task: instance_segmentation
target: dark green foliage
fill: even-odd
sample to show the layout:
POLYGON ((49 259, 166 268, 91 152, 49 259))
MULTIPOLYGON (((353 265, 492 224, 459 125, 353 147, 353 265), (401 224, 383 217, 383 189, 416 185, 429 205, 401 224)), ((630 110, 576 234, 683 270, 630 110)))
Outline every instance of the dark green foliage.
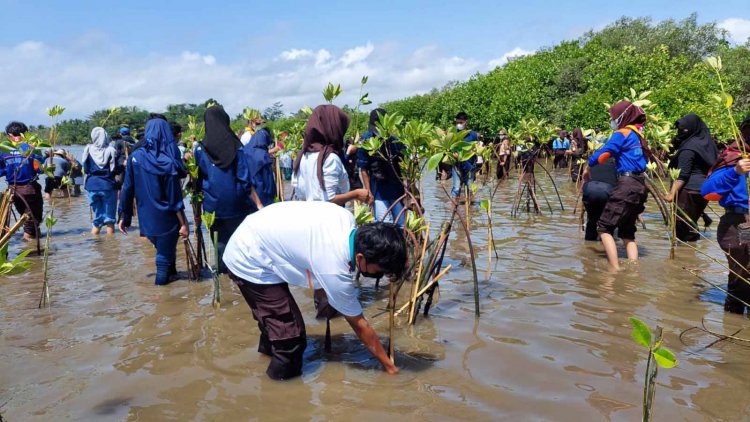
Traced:
POLYGON ((654 24, 648 19, 622 18, 599 32, 589 32, 578 40, 565 42, 532 55, 518 58, 488 73, 474 76, 465 82, 451 84, 439 90, 383 104, 383 108, 403 114, 408 119, 419 119, 445 127, 451 123, 456 112, 463 110, 470 115, 471 127, 492 135, 502 128, 514 128, 522 118, 544 119, 561 128, 596 127, 607 128, 609 119, 604 106, 629 96, 631 87, 637 92, 652 91, 655 110, 674 122, 684 114, 695 112, 703 117, 718 137, 724 140, 731 135, 723 109, 710 97, 719 92, 718 82, 703 60, 710 55, 721 55, 724 63, 727 89, 735 98, 734 112, 743 117, 750 111, 750 45, 730 47, 725 39, 726 33, 713 23, 700 25, 693 15, 679 22, 669 20, 654 24))

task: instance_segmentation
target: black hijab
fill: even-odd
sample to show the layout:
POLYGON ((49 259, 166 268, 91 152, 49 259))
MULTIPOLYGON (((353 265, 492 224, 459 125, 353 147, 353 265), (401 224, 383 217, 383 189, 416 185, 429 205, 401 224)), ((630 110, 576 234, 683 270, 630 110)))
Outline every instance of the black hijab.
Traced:
POLYGON ((230 120, 228 115, 221 106, 215 105, 207 109, 204 116, 205 122, 205 136, 202 142, 203 147, 212 163, 221 169, 225 169, 232 165, 235 160, 238 150, 242 148, 242 144, 230 127, 230 120))
POLYGON ((711 136, 709 129, 703 121, 696 114, 689 114, 679 119, 676 123, 677 131, 677 139, 681 141, 677 153, 678 156, 681 151, 689 150, 699 155, 704 162, 712 167, 716 162, 718 157, 718 149, 714 141, 711 136))
POLYGON ((378 132, 376 124, 380 121, 380 116, 385 116, 386 110, 382 108, 376 108, 370 112, 368 127, 368 131, 372 133, 373 135, 377 135, 378 132))

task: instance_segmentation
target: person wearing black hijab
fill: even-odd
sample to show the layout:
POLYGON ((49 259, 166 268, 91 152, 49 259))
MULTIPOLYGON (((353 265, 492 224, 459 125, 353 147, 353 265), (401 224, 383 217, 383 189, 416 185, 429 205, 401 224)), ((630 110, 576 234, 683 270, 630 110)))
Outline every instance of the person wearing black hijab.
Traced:
POLYGON ((675 145, 678 149, 671 162, 671 166, 681 169, 678 179, 673 183, 670 193, 664 197, 668 202, 677 201, 677 205, 689 218, 689 223, 682 219, 686 216, 679 212, 676 224, 676 237, 682 241, 696 241, 700 238, 696 221, 704 213, 707 203, 700 192, 709 171, 718 159, 718 150, 705 123, 696 114, 689 114, 676 121, 677 135, 675 145))
POLYGON ((223 273, 227 271, 222 259, 224 249, 231 236, 247 215, 251 214, 263 206, 255 191, 252 179, 252 173, 245 154, 239 153, 243 145, 231 129, 229 116, 221 106, 216 105, 208 108, 205 113, 205 138, 195 146, 195 160, 198 167, 198 183, 203 194, 203 210, 216 216, 211 230, 211 238, 217 233, 217 249, 219 256, 219 271, 223 273))

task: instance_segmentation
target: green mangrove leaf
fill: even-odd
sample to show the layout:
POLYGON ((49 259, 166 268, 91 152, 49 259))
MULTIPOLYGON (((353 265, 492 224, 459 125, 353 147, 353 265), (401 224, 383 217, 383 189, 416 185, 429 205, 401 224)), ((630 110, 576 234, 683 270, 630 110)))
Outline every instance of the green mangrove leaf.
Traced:
POLYGON ((489 212, 489 208, 490 204, 489 199, 485 199, 480 202, 480 208, 486 212, 489 212))
POLYGON ((664 348, 659 348, 653 352, 654 358, 659 366, 666 369, 672 368, 678 365, 678 362, 673 352, 668 349, 664 348))
POLYGON ((430 158, 427 163, 427 169, 430 173, 436 170, 444 155, 443 153, 437 153, 430 157, 430 158))
POLYGON ((651 331, 645 323, 639 319, 634 317, 628 318, 633 326, 633 329, 631 334, 636 343, 637 343, 650 350, 651 344, 651 331))
POLYGON ((203 212, 201 218, 205 226, 210 230, 214 223, 215 219, 215 214, 214 212, 208 213, 210 212, 203 212))
POLYGON ((369 77, 366 75, 362 77, 361 81, 361 85, 363 85, 367 84, 369 77))

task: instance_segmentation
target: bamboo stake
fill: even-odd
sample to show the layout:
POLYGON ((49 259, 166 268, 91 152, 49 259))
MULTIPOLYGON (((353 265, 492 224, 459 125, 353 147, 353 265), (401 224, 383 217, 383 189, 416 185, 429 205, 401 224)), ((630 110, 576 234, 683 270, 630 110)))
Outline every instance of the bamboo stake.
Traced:
MULTIPOLYGON (((418 297, 425 293, 435 284, 452 268, 452 264, 449 264, 437 275, 423 288, 418 292, 416 296, 418 297)), ((394 315, 398 315, 405 311, 409 306, 409 302, 401 307, 398 311, 396 311, 394 315)))
POLYGON ((408 318, 408 323, 411 324, 415 319, 415 309, 416 303, 417 293, 419 289, 424 265, 425 253, 427 246, 430 230, 430 226, 428 222, 426 233, 425 233, 424 237, 418 269, 416 278, 413 284, 412 294, 409 302, 410 304, 410 310, 408 318))
POLYGON ((9 242, 15 232, 19 230, 28 219, 30 217, 25 213, 21 215, 21 216, 11 228, 7 230, 0 240, 0 249, 4 248, 9 242))

